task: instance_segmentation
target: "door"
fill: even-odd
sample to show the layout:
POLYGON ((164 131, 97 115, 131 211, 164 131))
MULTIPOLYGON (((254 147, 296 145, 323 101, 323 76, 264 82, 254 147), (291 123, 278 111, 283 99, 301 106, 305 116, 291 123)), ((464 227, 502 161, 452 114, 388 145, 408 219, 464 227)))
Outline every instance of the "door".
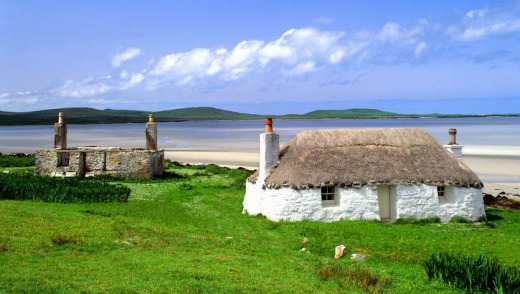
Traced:
POLYGON ((391 219, 391 214, 390 193, 390 186, 378 186, 378 194, 379 210, 379 214, 381 219, 391 219))

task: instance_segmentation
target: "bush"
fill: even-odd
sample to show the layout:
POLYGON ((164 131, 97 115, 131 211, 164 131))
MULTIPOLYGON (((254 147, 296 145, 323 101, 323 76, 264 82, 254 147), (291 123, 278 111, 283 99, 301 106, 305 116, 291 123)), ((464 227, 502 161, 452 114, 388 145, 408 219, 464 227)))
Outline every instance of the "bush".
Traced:
POLYGON ((430 259, 425 262, 424 266, 429 279, 431 280, 436 278, 441 279, 446 283, 452 284, 461 289, 465 289, 468 293, 481 292, 514 293, 520 293, 520 271, 514 267, 502 268, 496 259, 488 259, 481 256, 476 257, 464 256, 456 256, 445 253, 441 253, 437 255, 432 255, 430 259))
POLYGON ((63 203, 74 203, 81 202, 85 203, 102 202, 114 202, 112 201, 126 202, 131 192, 130 188, 120 185, 114 185, 101 181, 85 181, 78 178, 55 178, 26 175, 0 174, 0 199, 7 200, 28 200, 63 203))

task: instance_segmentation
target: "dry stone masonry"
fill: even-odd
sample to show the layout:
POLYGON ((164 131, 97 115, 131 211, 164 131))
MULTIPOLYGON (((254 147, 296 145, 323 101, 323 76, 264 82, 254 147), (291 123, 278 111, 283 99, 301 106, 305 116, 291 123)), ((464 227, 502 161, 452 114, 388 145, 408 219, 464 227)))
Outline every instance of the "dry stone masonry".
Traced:
POLYGON ((38 150, 36 154, 35 170, 36 174, 41 175, 60 177, 87 177, 107 174, 118 177, 153 178, 159 177, 163 175, 164 163, 164 150, 157 148, 157 126, 151 113, 149 117, 149 121, 146 126, 146 148, 92 147, 83 147, 67 148, 67 127, 63 119, 63 113, 59 113, 59 121, 54 125, 55 141, 55 149, 38 150))

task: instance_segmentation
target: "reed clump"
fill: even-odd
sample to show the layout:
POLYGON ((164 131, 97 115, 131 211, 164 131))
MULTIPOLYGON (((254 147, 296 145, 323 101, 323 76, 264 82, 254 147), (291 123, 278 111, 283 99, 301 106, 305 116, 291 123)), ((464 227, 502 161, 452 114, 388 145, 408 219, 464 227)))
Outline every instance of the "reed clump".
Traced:
POLYGON ((131 190, 127 187, 119 184, 115 185, 102 181, 85 181, 78 178, 64 178, 66 179, 27 175, 5 174, 0 174, 0 200, 27 200, 62 203, 85 203, 108 202, 127 202, 131 190))
POLYGON ((520 293, 520 271, 514 267, 502 267, 496 259, 491 259, 481 256, 478 257, 454 255, 446 253, 440 253, 436 255, 434 253, 424 264, 425 269, 429 279, 440 279, 446 283, 452 284, 458 288, 466 290, 469 293, 479 292, 506 293, 520 293))

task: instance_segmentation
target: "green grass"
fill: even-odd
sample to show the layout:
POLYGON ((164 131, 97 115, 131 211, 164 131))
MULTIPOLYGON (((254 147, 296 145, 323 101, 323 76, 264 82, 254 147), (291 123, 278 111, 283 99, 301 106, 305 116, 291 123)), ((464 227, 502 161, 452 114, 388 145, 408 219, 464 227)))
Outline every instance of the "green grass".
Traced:
POLYGON ((0 167, 34 167, 35 162, 35 158, 33 153, 28 155, 20 153, 18 154, 8 154, 4 155, 0 152, 0 167))
POLYGON ((488 223, 422 223, 384 224, 372 221, 343 221, 331 223, 304 222, 292 223, 286 222, 274 223, 260 216, 253 217, 241 213, 246 172, 196 166, 186 168, 169 166, 169 178, 154 181, 126 180, 116 182, 132 188, 128 203, 57 204, 26 201, 0 201, 0 292, 15 293, 135 292, 220 293, 357 293, 375 292, 388 293, 464 293, 438 280, 429 280, 422 265, 433 254, 444 252, 495 258, 504 266, 518 266, 520 246, 520 212, 494 209, 488 209, 488 223), (347 257, 334 260, 334 247, 340 244, 347 245, 347 257), (362 264, 347 258, 352 252, 368 256, 362 264))

